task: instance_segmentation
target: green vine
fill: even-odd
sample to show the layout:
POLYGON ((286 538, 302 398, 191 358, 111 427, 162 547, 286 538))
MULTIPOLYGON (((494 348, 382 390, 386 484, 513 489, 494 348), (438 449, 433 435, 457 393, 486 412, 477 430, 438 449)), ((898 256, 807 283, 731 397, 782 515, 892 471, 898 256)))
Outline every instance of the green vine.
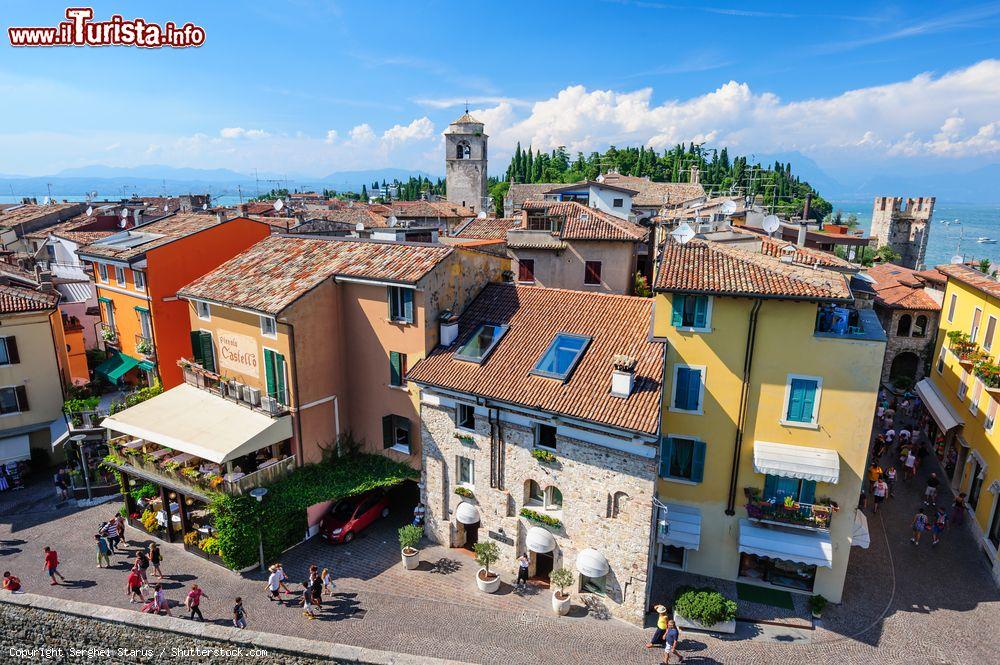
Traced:
POLYGON ((559 519, 525 508, 520 510, 520 515, 528 520, 555 528, 562 528, 563 524, 559 519))

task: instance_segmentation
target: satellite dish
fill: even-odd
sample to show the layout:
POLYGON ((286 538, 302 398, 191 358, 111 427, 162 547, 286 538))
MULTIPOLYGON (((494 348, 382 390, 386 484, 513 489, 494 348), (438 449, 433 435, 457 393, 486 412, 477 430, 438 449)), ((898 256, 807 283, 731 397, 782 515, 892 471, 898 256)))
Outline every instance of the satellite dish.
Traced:
POLYGON ((399 223, 398 218, 394 215, 390 215, 390 216, 387 221, 389 227, 396 227, 399 223))
POLYGON ((763 228, 766 232, 770 234, 777 230, 780 226, 780 221, 777 216, 772 214, 764 217, 762 221, 763 228))
POLYGON ((122 216, 123 220, 128 218, 129 213, 128 209, 123 209, 121 213, 121 218, 122 216))
POLYGON ((683 245, 685 244, 695 237, 695 231, 685 222, 683 222, 673 231, 669 234, 680 244, 683 245))
POLYGON ((951 258, 951 264, 960 264, 964 263, 964 257, 961 255, 956 255, 951 258))
POLYGON ((49 205, 50 203, 50 197, 46 196, 47 197, 44 197, 42 205, 49 205))
POLYGON ((359 221, 356 225, 356 230, 359 231, 364 231, 365 227, 363 223, 359 221))
POLYGON ((487 215, 486 211, 483 210, 478 213, 477 218, 480 219, 486 219, 488 215, 487 215))
POLYGON ((86 209, 86 214, 88 217, 92 216, 94 211, 92 206, 88 206, 87 211, 86 209))
POLYGON ((737 208, 736 203, 731 200, 727 200, 722 204, 721 209, 722 214, 727 215, 731 215, 736 212, 737 208))
POLYGON ((164 212, 169 212, 169 208, 168 204, 164 204, 163 209, 164 212))
POLYGON ((202 205, 202 210, 207 210, 208 208, 208 207, 207 203, 206 203, 202 205))
POLYGON ((119 223, 119 227, 123 229, 127 227, 128 221, 127 222, 127 217, 123 217, 121 221, 119 223))
POLYGON ((280 212, 284 206, 284 204, 283 200, 279 198, 275 201, 273 205, 274 209, 276 212, 280 212))

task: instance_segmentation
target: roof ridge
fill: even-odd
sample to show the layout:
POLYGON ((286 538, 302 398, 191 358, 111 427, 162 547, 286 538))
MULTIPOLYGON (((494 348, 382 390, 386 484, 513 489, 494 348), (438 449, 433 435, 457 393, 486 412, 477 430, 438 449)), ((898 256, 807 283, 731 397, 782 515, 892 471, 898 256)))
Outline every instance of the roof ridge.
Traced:
POLYGON ((758 256, 766 263, 770 264, 785 277, 814 286, 825 286, 829 284, 829 280, 818 279, 814 280, 799 271, 805 270, 825 273, 831 276, 836 275, 844 279, 841 273, 816 265, 789 264, 776 257, 761 253, 752 253, 739 248, 716 243, 709 241, 703 241, 712 245, 711 249, 723 252, 745 263, 753 265, 758 256))

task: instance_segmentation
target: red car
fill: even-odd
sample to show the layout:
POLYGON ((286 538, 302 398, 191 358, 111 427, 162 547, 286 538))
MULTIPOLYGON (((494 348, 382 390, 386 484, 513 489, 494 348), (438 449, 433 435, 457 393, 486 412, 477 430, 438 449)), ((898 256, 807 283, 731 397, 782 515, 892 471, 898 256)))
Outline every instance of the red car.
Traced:
POLYGON ((322 538, 332 543, 350 542, 358 533, 366 528, 378 519, 387 517, 390 513, 388 499, 384 492, 376 491, 340 500, 334 504, 321 522, 320 533, 322 538))

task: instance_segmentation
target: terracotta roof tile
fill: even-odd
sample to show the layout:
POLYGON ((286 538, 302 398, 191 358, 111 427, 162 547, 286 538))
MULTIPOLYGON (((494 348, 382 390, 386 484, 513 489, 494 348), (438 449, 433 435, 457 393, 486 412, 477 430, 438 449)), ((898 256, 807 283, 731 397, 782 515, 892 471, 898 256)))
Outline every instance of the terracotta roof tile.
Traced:
POLYGON ((30 224, 35 221, 53 214, 57 214, 62 217, 72 214, 72 209, 80 210, 81 203, 52 203, 48 205, 32 204, 19 205, 0 210, 0 228, 12 228, 19 224, 30 224))
POLYGON ((507 231, 522 227, 523 213, 513 217, 499 217, 473 218, 456 232, 454 237, 470 239, 505 239, 507 231))
POLYGON ((99 240, 78 249, 78 255, 122 261, 129 261, 141 256, 151 249, 212 227, 221 223, 215 214, 207 213, 183 213, 169 216, 128 230, 129 235, 140 237, 147 234, 149 239, 129 247, 107 244, 107 239, 99 240))
POLYGON ((945 275, 950 279, 954 279, 977 289, 995 298, 1000 298, 1000 282, 993 278, 967 265, 961 264, 938 265, 937 270, 945 275))
POLYGON ((58 293, 46 293, 23 287, 8 285, 0 285, 0 313, 6 314, 48 310, 53 308, 58 304, 59 298, 58 293))
POLYGON ((403 218, 466 218, 475 216, 475 210, 445 201, 434 201, 418 200, 416 201, 394 201, 390 203, 391 214, 403 218))
POLYGON ((361 278, 398 283, 415 284, 455 250, 449 247, 427 244, 386 242, 355 239, 333 239, 291 235, 272 235, 180 290, 179 295, 237 306, 276 315, 308 291, 332 276, 361 278))
POLYGON ((648 339, 653 303, 651 299, 493 283, 487 286, 461 315, 456 343, 447 348, 439 347, 412 368, 406 378, 417 382, 648 434, 656 433, 659 420, 663 346, 648 339), (529 373, 559 332, 583 335, 593 338, 566 382, 529 373), (504 324, 510 327, 482 364, 455 359, 454 354, 482 323, 504 324), (635 387, 630 397, 624 399, 610 396, 612 358, 620 353, 637 360, 635 387))
POLYGON ((603 180, 606 184, 627 187, 640 192, 633 197, 633 205, 644 207, 668 205, 676 205, 694 199, 705 196, 706 194, 703 186, 699 184, 664 182, 654 182, 644 177, 628 176, 610 173, 604 175, 603 180))
POLYGON ((923 290, 923 282, 916 278, 918 271, 891 263, 875 264, 866 272, 875 282, 872 286, 876 293, 876 302, 890 308, 939 311, 942 307, 923 290))
POLYGON ((643 227, 595 208, 589 207, 574 201, 544 201, 526 201, 522 208, 527 211, 544 209, 546 213, 566 216, 559 238, 564 241, 581 240, 614 240, 640 242, 647 236, 647 230, 643 227))
POLYGON ((47 238, 51 235, 68 238, 82 245, 91 243, 114 234, 118 230, 100 230, 86 229, 86 227, 95 225, 96 220, 92 217, 88 217, 85 212, 54 225, 25 235, 27 237, 41 240, 47 238))
POLYGON ((848 269, 857 272, 858 266, 836 256, 835 254, 807 247, 799 247, 793 243, 765 236, 760 236, 762 243, 761 253, 778 258, 784 255, 783 248, 794 247, 795 251, 793 258, 795 263, 820 266, 824 267, 848 269))

